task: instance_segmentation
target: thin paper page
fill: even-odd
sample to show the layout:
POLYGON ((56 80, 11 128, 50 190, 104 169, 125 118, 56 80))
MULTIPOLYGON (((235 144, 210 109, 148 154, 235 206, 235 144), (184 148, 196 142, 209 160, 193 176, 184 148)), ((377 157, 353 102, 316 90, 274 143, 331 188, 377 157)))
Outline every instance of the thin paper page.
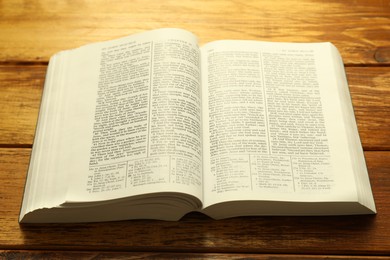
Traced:
POLYGON ((200 118, 200 56, 196 37, 189 32, 175 29, 162 29, 78 49, 73 54, 70 88, 72 99, 69 108, 68 120, 64 124, 67 142, 71 148, 67 158, 72 181, 67 196, 67 201, 84 201, 105 200, 140 194, 160 192, 183 192, 201 198, 202 194, 200 118))
POLYGON ((346 139, 335 75, 331 69, 333 65, 330 52, 330 44, 304 44, 270 43, 246 41, 219 41, 208 44, 202 48, 203 90, 203 130, 205 197, 205 207, 220 202, 234 200, 328 201, 341 201, 356 200, 356 193, 346 139))

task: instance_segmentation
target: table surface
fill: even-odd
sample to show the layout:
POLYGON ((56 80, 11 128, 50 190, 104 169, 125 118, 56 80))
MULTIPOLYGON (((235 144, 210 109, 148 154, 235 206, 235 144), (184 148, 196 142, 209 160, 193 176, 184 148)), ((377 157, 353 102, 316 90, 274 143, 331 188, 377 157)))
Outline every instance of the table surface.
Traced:
POLYGON ((142 258, 152 257, 169 259, 174 258, 290 258, 307 259, 356 257, 381 259, 390 256, 390 0, 366 0, 344 1, 331 0, 237 1, 232 0, 192 1, 187 0, 133 1, 124 0, 36 1, 8 0, 0 3, 0 185, 0 258, 95 258, 125 257, 142 258), (160 27, 177 27, 186 29, 198 35, 201 44, 218 39, 238 39, 276 41, 309 42, 331 41, 338 47, 344 60, 355 112, 378 212, 376 216, 308 217, 243 217, 217 221, 197 213, 190 213, 179 222, 171 222, 142 220, 87 224, 36 225, 20 226, 17 222, 47 65, 49 57, 59 51, 98 41, 112 39, 131 34, 160 27))

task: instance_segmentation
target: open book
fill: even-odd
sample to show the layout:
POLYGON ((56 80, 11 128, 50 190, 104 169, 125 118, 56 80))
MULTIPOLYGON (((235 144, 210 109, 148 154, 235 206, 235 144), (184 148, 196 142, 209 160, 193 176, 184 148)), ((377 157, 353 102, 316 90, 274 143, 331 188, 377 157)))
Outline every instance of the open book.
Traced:
POLYGON ((342 61, 336 48, 331 43, 283 43, 231 40, 211 42, 199 48, 196 35, 181 29, 160 29, 105 42, 97 43, 58 53, 51 58, 48 69, 19 221, 23 223, 46 222, 85 222, 139 219, 177 220, 190 211, 200 211, 215 219, 246 215, 323 215, 372 214, 376 211, 342 61))

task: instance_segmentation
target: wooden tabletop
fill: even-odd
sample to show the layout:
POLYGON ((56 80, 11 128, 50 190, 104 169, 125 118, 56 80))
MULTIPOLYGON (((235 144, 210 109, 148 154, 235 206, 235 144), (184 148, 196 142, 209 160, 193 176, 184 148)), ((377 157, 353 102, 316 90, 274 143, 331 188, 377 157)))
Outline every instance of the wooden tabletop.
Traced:
POLYGON ((100 258, 123 257, 144 258, 151 257, 168 259, 175 258, 282 258, 313 259, 329 257, 339 259, 346 257, 383 258, 390 256, 390 0, 357 0, 353 1, 321 0, 286 0, 282 1, 232 0, 192 1, 188 0, 130 1, 125 0, 35 1, 9 0, 0 2, 0 244, 0 258, 100 258), (341 52, 345 65, 357 121, 378 212, 376 216, 308 217, 244 217, 216 221, 200 214, 190 213, 179 222, 150 221, 142 220, 87 224, 36 225, 20 226, 17 222, 48 60, 50 56, 59 51, 98 41, 112 39, 131 34, 160 27, 177 27, 186 29, 198 35, 201 44, 218 39, 244 39, 274 41, 309 42, 329 41, 334 43, 341 52))

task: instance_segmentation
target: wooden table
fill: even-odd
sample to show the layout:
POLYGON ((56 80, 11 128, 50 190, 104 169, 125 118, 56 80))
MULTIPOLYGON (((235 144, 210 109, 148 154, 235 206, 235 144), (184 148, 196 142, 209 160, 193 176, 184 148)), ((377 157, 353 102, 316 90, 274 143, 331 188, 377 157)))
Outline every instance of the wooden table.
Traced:
POLYGON ((0 2, 0 185, 0 258, 38 257, 55 258, 155 257, 160 258, 263 258, 340 258, 347 257, 377 258, 390 257, 390 0, 367 0, 345 1, 328 0, 242 1, 191 1, 187 0, 133 1, 122 0, 114 1, 32 1, 10 0, 0 2), (356 115, 378 212, 377 216, 308 217, 246 217, 215 221, 199 214, 191 213, 178 222, 148 221, 126 221, 109 223, 20 226, 17 221, 31 149, 46 69, 49 57, 58 51, 97 41, 111 39, 142 31, 162 27, 178 27, 187 29, 199 36, 201 43, 219 39, 243 39, 303 42, 331 41, 339 48, 344 60, 356 115))

